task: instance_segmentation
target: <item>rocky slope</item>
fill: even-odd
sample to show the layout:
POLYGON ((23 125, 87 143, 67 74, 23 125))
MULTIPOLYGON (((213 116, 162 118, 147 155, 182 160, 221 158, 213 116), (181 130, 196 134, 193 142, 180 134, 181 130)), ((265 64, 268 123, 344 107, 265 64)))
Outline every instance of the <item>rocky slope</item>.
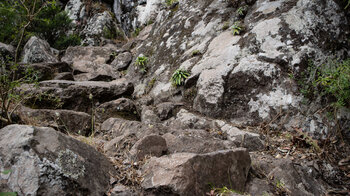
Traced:
MULTIPOLYGON (((39 72, 39 85, 22 85, 19 90, 28 96, 17 112, 18 122, 26 125, 10 125, 0 129, 0 192, 15 192, 19 195, 214 195, 222 193, 229 195, 245 194, 256 195, 323 195, 350 194, 349 138, 350 116, 349 111, 338 111, 336 122, 327 119, 323 111, 324 106, 322 100, 315 100, 308 105, 303 104, 303 96, 297 83, 302 73, 309 65, 308 61, 323 62, 332 57, 344 59, 350 57, 349 27, 349 17, 338 2, 331 0, 248 0, 242 1, 220 0, 181 0, 168 4, 159 0, 92 1, 71 0, 62 2, 83 39, 84 46, 71 47, 64 51, 58 51, 50 47, 48 43, 33 36, 24 47, 22 66, 30 67, 39 72), (186 70, 191 74, 181 86, 173 85, 170 79, 176 69, 186 70), (102 38, 106 28, 121 33, 116 41, 102 38), (147 57, 148 61, 142 71, 135 61, 142 56, 147 57), (343 133, 342 141, 331 137, 336 129, 343 133), (137 36, 130 38, 131 31, 142 29, 137 36), (241 27, 238 34, 233 34, 231 26, 241 27)), ((15 53, 13 47, 0 43, 1 57, 15 53)))

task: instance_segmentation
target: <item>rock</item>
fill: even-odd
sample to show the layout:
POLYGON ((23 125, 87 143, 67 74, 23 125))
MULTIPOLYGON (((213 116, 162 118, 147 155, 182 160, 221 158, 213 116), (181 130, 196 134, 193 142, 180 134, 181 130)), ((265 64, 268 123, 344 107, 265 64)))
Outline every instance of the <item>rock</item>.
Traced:
POLYGON ((0 130, 0 153, 1 171, 8 169, 11 171, 8 178, 1 181, 1 184, 7 184, 11 191, 19 193, 19 195, 98 195, 102 195, 106 193, 110 187, 109 182, 110 177, 109 173, 113 173, 113 167, 105 157, 90 146, 58 132, 51 128, 26 126, 27 125, 10 125, 0 130))
POLYGON ((115 70, 120 71, 126 69, 130 64, 132 60, 132 54, 129 52, 123 52, 125 53, 120 53, 113 61, 111 64, 111 65, 115 70))
POLYGON ((211 123, 205 118, 191 113, 184 109, 182 109, 177 113, 176 118, 174 124, 174 125, 176 124, 180 127, 186 129, 205 129, 209 127, 211 123))
POLYGON ((77 81, 100 81, 109 82, 115 79, 120 78, 115 72, 115 74, 111 74, 105 75, 105 73, 101 73, 97 72, 98 73, 85 73, 74 75, 74 80, 77 81), (112 75, 114 76, 111 76, 112 75))
POLYGON ((159 157, 163 155, 167 152, 167 147, 166 140, 162 137, 158 135, 148 135, 136 142, 132 148, 130 152, 130 153, 133 158, 134 159, 138 161, 143 159, 147 155, 159 157))
POLYGON ((158 115, 161 120, 166 120, 170 118, 171 116, 172 118, 174 107, 175 109, 175 104, 171 102, 167 102, 159 104, 156 106, 156 110, 158 115))
POLYGON ((23 58, 22 62, 25 63, 43 63, 41 62, 48 63, 53 63, 58 62, 58 59, 56 54, 54 54, 58 52, 56 50, 51 48, 49 44, 44 40, 42 40, 36 37, 37 36, 32 36, 29 40, 25 45, 23 51, 22 58, 23 58))
POLYGON ((165 134, 161 137, 165 138, 168 148, 168 153, 178 153, 182 152, 195 153, 207 153, 216 151, 221 150, 230 149, 231 147, 235 147, 232 142, 220 140, 212 137, 209 133, 203 130, 195 130, 188 129, 184 130, 178 130, 165 134))
POLYGON ((50 108, 55 102, 59 102, 63 109, 67 109, 85 112, 89 112, 94 104, 99 103, 103 103, 119 98, 123 96, 130 96, 133 91, 133 85, 129 82, 124 79, 120 79, 109 82, 83 81, 85 82, 68 81, 52 80, 40 82, 38 89, 31 89, 30 86, 23 86, 22 88, 26 93, 30 93, 33 97, 27 100, 26 105, 33 105, 39 108, 50 108), (43 94, 48 96, 46 98, 45 96, 40 100, 36 100, 35 94, 43 94))
MULTIPOLYGON (((106 36, 105 34, 113 33, 117 33, 121 34, 122 31, 118 28, 117 24, 115 23, 111 14, 108 10, 103 12, 94 14, 87 22, 87 23, 84 28, 81 32, 81 34, 83 34, 85 38, 82 42, 83 45, 97 46, 101 44, 102 42, 102 38, 106 36)), ((117 36, 122 36, 123 38, 123 35, 119 35, 117 36)))
POLYGON ((13 59, 15 54, 15 47, 0 42, 0 62, 6 62, 4 61, 8 59, 7 58, 13 59))
POLYGON ((151 158, 143 168, 144 175, 144 181, 142 182, 142 186, 146 191, 155 192, 159 195, 169 194, 188 195, 204 195, 210 190, 208 183, 214 184, 215 186, 220 187, 226 186, 239 191, 243 191, 250 166, 251 161, 248 153, 245 149, 239 148, 238 149, 221 151, 199 155, 190 153, 178 153, 158 158, 151 158))
POLYGON ((74 78, 72 73, 70 72, 64 72, 56 74, 56 76, 52 79, 55 80, 63 80, 74 81, 74 78))
POLYGON ((119 184, 115 186, 114 187, 110 192, 110 195, 113 196, 135 196, 140 195, 132 191, 129 187, 119 184))
POLYGON ((73 70, 76 74, 85 73, 85 75, 79 76, 74 77, 80 81, 85 80, 85 81, 90 80, 95 80, 99 77, 109 77, 110 79, 114 79, 119 78, 119 75, 115 72, 111 66, 106 63, 110 60, 110 55, 117 50, 114 46, 97 47, 87 46, 89 47, 77 46, 75 47, 69 47, 66 52, 64 56, 62 57, 62 61, 72 65, 73 70))
POLYGON ((87 136, 91 133, 92 129, 91 124, 92 119, 90 115, 83 112, 79 112, 68 110, 61 110, 39 109, 32 109, 25 107, 21 107, 19 113, 20 118, 24 123, 38 126, 47 127, 52 127, 63 132, 70 134, 77 134, 87 136))
POLYGON ((83 19, 84 19, 86 11, 85 8, 86 8, 84 4, 83 4, 81 0, 69 0, 66 5, 65 8, 65 12, 66 10, 67 14, 72 21, 75 25, 79 26, 83 19))
POLYGON ((140 5, 136 7, 138 14, 137 21, 138 21, 140 25, 148 25, 149 22, 155 20, 158 12, 159 12, 163 2, 160 0, 149 0, 151 1, 146 1, 146 4, 140 5))
POLYGON ((96 113, 97 117, 100 121, 104 121, 108 119, 109 118, 114 117, 123 118, 129 120, 139 120, 140 118, 137 112, 136 107, 133 101, 129 99, 125 98, 120 98, 118 99, 113 101, 107 102, 101 105, 96 109, 96 113))
POLYGON ((246 148, 250 151, 257 151, 262 150, 266 147, 265 146, 264 142, 260 139, 260 135, 259 134, 246 131, 243 131, 229 124, 224 122, 225 121, 216 120, 214 123, 217 125, 220 130, 226 133, 227 133, 227 138, 228 140, 233 142, 238 146, 246 148))
POLYGON ((58 74, 64 72, 69 72, 71 75, 72 69, 67 63, 63 62, 58 62, 56 63, 43 63, 27 64, 23 64, 19 65, 19 69, 18 73, 21 74, 22 74, 23 71, 28 68, 32 69, 37 72, 38 80, 40 81, 47 80, 51 80, 55 78, 58 74))
POLYGON ((141 114, 141 119, 142 123, 146 124, 150 124, 159 123, 160 121, 160 119, 159 118, 151 108, 147 106, 146 106, 144 107, 143 108, 141 114))

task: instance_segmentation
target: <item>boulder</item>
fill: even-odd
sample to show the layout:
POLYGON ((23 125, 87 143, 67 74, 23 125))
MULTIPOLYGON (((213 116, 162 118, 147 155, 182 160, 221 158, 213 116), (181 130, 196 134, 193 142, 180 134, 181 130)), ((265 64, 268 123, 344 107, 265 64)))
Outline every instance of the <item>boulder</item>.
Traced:
POLYGON ((27 100, 26 104, 30 106, 35 106, 43 109, 52 107, 55 101, 59 103, 63 109, 67 109, 85 112, 91 111, 92 107, 97 103, 102 103, 110 101, 119 98, 123 96, 130 96, 133 91, 133 85, 129 82, 124 79, 119 79, 109 82, 85 81, 84 82, 52 80, 40 82, 38 88, 32 89, 32 86, 25 85, 21 87, 25 92, 33 96, 27 100), (42 98, 38 100, 35 95, 41 94, 42 98))
POLYGON ((189 196, 190 195, 204 195, 211 190, 208 184, 210 183, 217 187, 221 187, 225 186, 240 191, 244 191, 245 184, 250 166, 251 160, 248 152, 242 148, 238 148, 232 150, 218 151, 206 154, 178 153, 158 158, 153 157, 143 166, 144 180, 141 186, 147 191, 155 193, 158 195, 164 195, 168 194, 189 196))
POLYGON ((42 40, 35 36, 32 36, 29 40, 25 45, 23 49, 22 60, 23 63, 43 63, 41 62, 48 63, 53 63, 58 62, 58 51, 50 47, 49 43, 44 40, 42 40))
POLYGON ((63 62, 56 62, 54 63, 41 63, 27 64, 23 64, 19 65, 18 70, 19 70, 18 73, 19 75, 22 74, 23 70, 29 68, 36 72, 37 72, 38 80, 40 81, 47 80, 51 80, 55 78, 58 74, 64 72, 69 72, 71 75, 72 69, 67 63, 63 62))
POLYGON ((13 59, 15 54, 15 47, 0 42, 0 63, 3 62, 9 58, 9 59, 13 59))
POLYGON ((119 78, 119 75, 113 70, 112 66, 106 63, 110 60, 110 55, 117 50, 114 46, 96 47, 90 46, 86 47, 82 46, 77 46, 73 47, 69 47, 64 55, 61 60, 70 64, 71 64, 75 74, 80 74, 76 76, 75 75, 75 79, 79 81, 90 81, 94 80, 95 81, 99 79, 100 81, 104 78, 109 80, 119 78), (83 73, 85 75, 79 75, 83 73))
POLYGON ((0 130, 0 167, 1 171, 6 170, 10 171, 9 177, 0 183, 5 184, 10 188, 11 192, 16 192, 20 195, 75 195, 80 196, 91 195, 104 195, 110 188, 109 182, 110 178, 109 173, 113 173, 113 168, 109 161, 101 154, 89 145, 78 141, 51 128, 22 125, 10 125, 0 130))
POLYGON ((54 78, 52 79, 55 80, 63 80, 74 81, 74 78, 72 73, 70 72, 64 72, 56 74, 54 78))
POLYGON ((173 116, 174 108, 177 106, 174 103, 170 102, 166 102, 159 104, 156 106, 156 110, 158 115, 161 120, 166 120, 173 116))
POLYGON ((178 130, 165 134, 161 137, 165 138, 168 148, 168 153, 178 153, 182 152, 195 153, 207 153, 216 151, 221 150, 229 149, 236 146, 231 142, 226 140, 222 140, 212 137, 209 133, 204 130, 197 129, 188 129, 184 130, 178 130))
POLYGON ((80 26, 82 24, 80 24, 85 16, 86 11, 85 6, 81 0, 69 0, 66 5, 65 8, 65 12, 66 10, 67 14, 72 21, 72 23, 76 25, 76 26, 80 26))
POLYGON ((129 120, 139 120, 140 118, 137 112, 136 107, 133 101, 127 98, 119 98, 119 99, 111 101, 105 103, 100 105, 96 110, 96 115, 99 121, 104 121, 111 117, 122 118, 129 120))
POLYGON ((142 109, 141 115, 141 119, 142 123, 147 124, 152 124, 159 123, 160 121, 159 117, 156 114, 151 107, 145 106, 142 109))
POLYGON ((162 137, 158 135, 148 135, 136 142, 132 148, 131 147, 130 153, 133 158, 133 159, 138 161, 143 159, 147 155, 159 157, 163 155, 167 152, 167 147, 166 140, 162 137))
POLYGON ((22 121, 26 124, 31 124, 37 126, 47 127, 51 127, 61 131, 65 133, 72 134, 77 134, 87 136, 91 133, 92 129, 91 115, 83 112, 78 112, 70 110, 61 110, 39 109, 32 109, 25 107, 21 107, 19 111, 19 115, 22 121))
POLYGON ((113 70, 121 71, 127 68, 130 64, 132 60, 132 54, 129 52, 123 52, 125 53, 120 53, 113 61, 111 64, 111 66, 115 69, 113 70))

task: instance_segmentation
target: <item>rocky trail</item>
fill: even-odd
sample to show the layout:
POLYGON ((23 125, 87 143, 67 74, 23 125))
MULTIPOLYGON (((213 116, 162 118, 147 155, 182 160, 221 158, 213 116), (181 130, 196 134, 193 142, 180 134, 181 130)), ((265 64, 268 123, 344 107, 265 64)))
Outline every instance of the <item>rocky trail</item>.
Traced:
MULTIPOLYGON (((266 196, 271 195, 350 195, 350 111, 338 111, 335 122, 326 117, 325 104, 320 99, 304 104, 298 81, 310 61, 321 62, 332 56, 346 58, 350 56, 350 34, 349 15, 338 2, 331 0, 250 0, 240 1, 218 0, 179 0, 167 5, 163 1, 153 0, 102 1, 95 4, 102 6, 97 13, 87 11, 89 1, 70 0, 62 1, 73 22, 82 26, 83 45, 70 47, 62 52, 52 48, 46 41, 34 36, 25 44, 20 67, 29 67, 38 73, 39 84, 23 84, 17 90, 27 97, 18 107, 14 115, 17 124, 7 125, 0 129, 0 193, 15 193, 19 195, 129 196, 134 195, 232 195, 266 196), (136 28, 140 31, 133 37, 124 33, 124 41, 105 39, 102 35, 104 27, 114 26, 121 31, 126 32, 136 28), (181 85, 173 85, 171 78, 178 69, 187 70, 190 75, 181 85), (242 22, 238 34, 232 33, 231 25, 237 25, 236 21, 242 22), (138 62, 141 57, 146 57, 146 64, 142 67, 138 62)), ((0 43, 0 55, 14 55, 15 50, 13 46, 0 43)))

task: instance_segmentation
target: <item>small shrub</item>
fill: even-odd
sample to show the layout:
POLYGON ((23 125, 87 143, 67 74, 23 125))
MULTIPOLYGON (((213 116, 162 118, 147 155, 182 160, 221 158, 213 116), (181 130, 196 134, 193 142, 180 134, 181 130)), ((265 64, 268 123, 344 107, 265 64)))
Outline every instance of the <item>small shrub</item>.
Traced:
POLYGON ((248 7, 246 4, 245 6, 239 7, 236 11, 236 12, 239 16, 243 16, 247 13, 248 9, 248 7))
POLYGON ((69 47, 70 46, 77 46, 81 44, 81 38, 76 34, 71 34, 73 35, 64 36, 60 37, 55 43, 54 48, 61 50, 63 50, 69 47))
POLYGON ((173 4, 178 2, 178 0, 165 0, 165 4, 169 7, 173 5, 173 4))
POLYGON ((179 69, 177 70, 176 70, 172 76, 171 80, 173 84, 173 85, 178 86, 179 86, 183 85, 185 81, 190 75, 190 73, 185 70, 179 69))
POLYGON ((138 36, 141 30, 140 28, 136 28, 133 33, 133 36, 136 37, 138 36))
POLYGON ((238 36, 243 29, 243 27, 242 27, 240 22, 238 21, 237 21, 233 24, 232 28, 233 32, 233 35, 236 35, 237 34, 238 36))
POLYGON ((142 73, 146 73, 147 71, 147 66, 146 66, 148 62, 148 58, 144 56, 141 56, 137 57, 137 58, 135 62, 135 66, 136 64, 139 68, 141 72, 142 73))

